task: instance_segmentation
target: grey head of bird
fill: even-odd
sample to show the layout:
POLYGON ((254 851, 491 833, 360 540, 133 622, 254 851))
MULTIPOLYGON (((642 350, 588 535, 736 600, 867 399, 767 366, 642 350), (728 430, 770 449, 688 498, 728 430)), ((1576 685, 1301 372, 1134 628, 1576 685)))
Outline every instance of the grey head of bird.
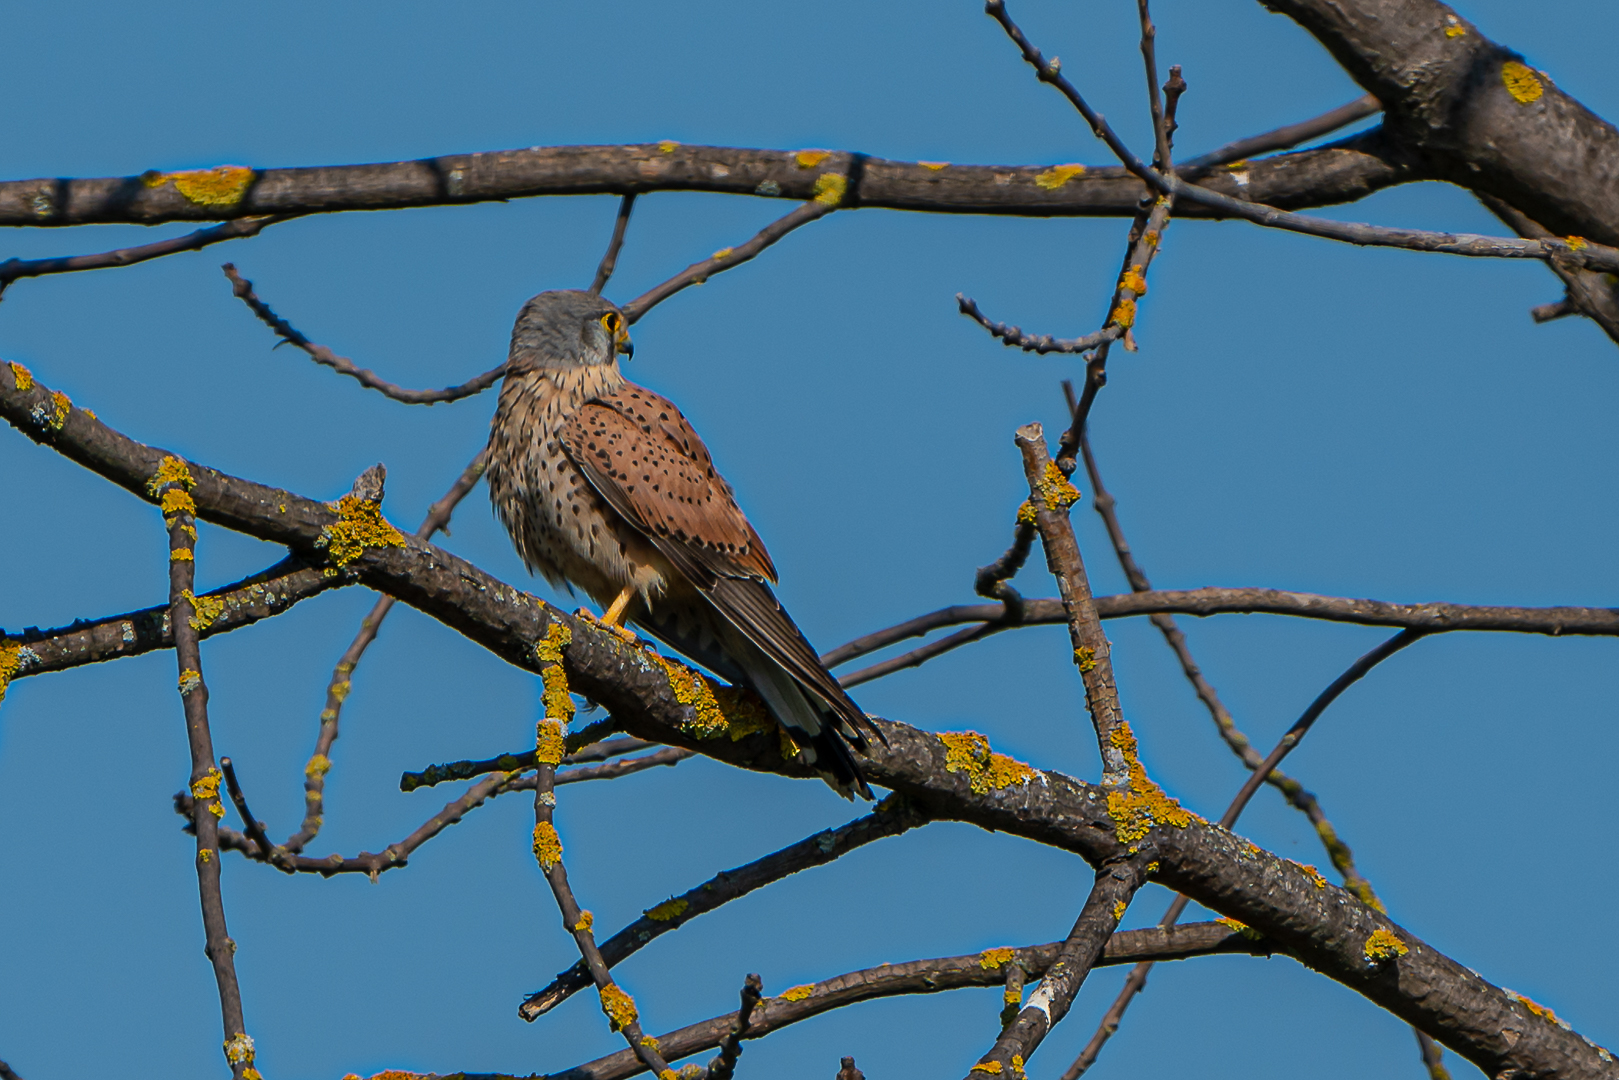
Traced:
POLYGON ((508 362, 508 373, 559 371, 594 365, 611 365, 619 353, 632 357, 633 347, 628 332, 628 322, 617 306, 601 296, 580 290, 553 290, 536 295, 525 303, 514 325, 508 362))

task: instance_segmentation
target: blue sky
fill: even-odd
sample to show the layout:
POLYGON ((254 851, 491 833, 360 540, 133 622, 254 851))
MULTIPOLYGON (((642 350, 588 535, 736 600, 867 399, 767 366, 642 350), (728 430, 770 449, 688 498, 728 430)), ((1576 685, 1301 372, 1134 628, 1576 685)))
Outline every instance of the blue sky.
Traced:
MULTIPOLYGON (((1590 323, 1532 325, 1527 309, 1561 294, 1539 266, 1356 249, 1236 224, 1174 223, 1142 306, 1139 354, 1117 354, 1093 423, 1096 449, 1138 556, 1158 586, 1261 585, 1407 601, 1613 605, 1619 354, 1590 323)), ((0 53, 13 86, 0 169, 7 177, 125 175, 151 168, 344 163, 541 144, 674 140, 968 162, 1111 162, 1055 93, 1038 84, 978 4, 441 4, 352 2, 248 8, 44 6, 10 22, 0 53)), ((755 262, 672 299, 638 325, 632 377, 677 400, 706 440, 782 569, 781 596, 820 648, 970 595, 973 570, 1003 550, 1022 481, 1012 429, 1036 418, 1055 428, 1073 361, 1008 352, 954 312, 954 292, 973 294, 993 317, 1069 336, 1101 319, 1126 224, 863 212, 835 214, 796 233, 755 262)), ((308 496, 333 497, 378 459, 389 465, 389 515, 412 526, 482 444, 493 396, 427 409, 386 402, 283 348, 232 297, 217 265, 228 258, 309 336, 407 386, 442 386, 498 364, 517 308, 533 292, 589 282, 617 202, 604 196, 329 217, 280 225, 259 238, 127 269, 20 282, 0 305, 0 350, 131 436, 308 496)), ((1453 635, 1419 642, 1345 695, 1292 759, 1398 920, 1463 963, 1550 1006, 1599 1043, 1619 1040, 1619 976, 1600 929, 1618 879, 1600 813, 1616 750, 1612 641, 1453 635)), ((171 657, 163 654, 18 682, 0 707, 1 1055, 30 1080, 82 1075, 111 1061, 142 1075, 219 1075, 219 1018, 196 906, 191 848, 167 802, 189 772, 171 657)), ((528 850, 531 810, 520 795, 485 806, 380 880, 292 878, 232 858, 224 882, 249 1024, 270 1080, 381 1070, 547 1072, 619 1048, 587 994, 528 1026, 514 1007, 574 958, 528 850)), ((1071 855, 944 823, 878 844, 724 908, 647 948, 619 971, 654 1032, 730 1010, 745 972, 760 971, 769 992, 874 964, 1060 938, 1081 902, 1090 871, 1071 855)), ((354 680, 314 854, 382 849, 441 807, 446 791, 397 792, 401 770, 525 747, 536 713, 534 682, 419 614, 398 608, 354 680)), ((1420 1075, 1409 1029, 1350 992, 1283 959, 1213 958, 1160 967, 1094 1075, 1309 1073, 1316 1076, 1420 1075)), ((576 890, 605 930, 695 883, 856 813, 825 789, 695 761, 619 781, 563 789, 558 817, 576 890)), ((0 433, 6 528, 0 626, 49 625, 155 604, 165 595, 165 538, 154 510, 14 433, 0 433)), ((326 679, 372 597, 349 589, 204 646, 216 738, 276 836, 294 829, 326 679)), ((1186 67, 1180 145, 1187 154, 1328 109, 1358 92, 1307 33, 1253 3, 1157 5, 1160 63, 1186 67)), ((973 728, 1021 759, 1094 777, 1095 752, 1061 629, 1010 633, 857 692, 866 709, 935 730, 973 728)), ((824 1079, 851 1053, 872 1079, 964 1070, 995 1038, 998 991, 969 991, 844 1009, 748 1046, 745 1074, 824 1079)), ((1184 622, 1197 658, 1254 741, 1268 746, 1322 687, 1386 632, 1253 616, 1184 622)), ((1243 779, 1150 625, 1110 623, 1124 702, 1153 775, 1194 809, 1215 817, 1243 779)), ((1132 3, 1017 3, 1013 14, 1138 148, 1148 145, 1132 3)), ((1588 1, 1518 5, 1495 0, 1459 10, 1604 116, 1619 116, 1610 57, 1619 11, 1588 1)), ((640 199, 610 296, 626 299, 785 211, 780 203, 668 192, 640 199)), ((1501 231, 1465 192, 1426 184, 1382 193, 1337 215, 1428 228, 1501 231)), ((445 546, 536 593, 480 492, 464 503, 445 546)), ((175 226, 8 232, 6 256, 89 252, 186 231, 175 226)), ((1304 819, 1264 791, 1239 830, 1289 858, 1327 864, 1304 819)), ((1033 1067, 1054 1076, 1086 1041, 1123 976, 1096 974, 1033 1067)), ((197 572, 210 587, 274 562, 273 547, 203 526, 197 572)), ((1097 591, 1124 589, 1088 500, 1074 514, 1097 591)), ((1169 897, 1151 888, 1125 924, 1153 923, 1169 897)), ((1019 586, 1049 596, 1036 561, 1019 586)))

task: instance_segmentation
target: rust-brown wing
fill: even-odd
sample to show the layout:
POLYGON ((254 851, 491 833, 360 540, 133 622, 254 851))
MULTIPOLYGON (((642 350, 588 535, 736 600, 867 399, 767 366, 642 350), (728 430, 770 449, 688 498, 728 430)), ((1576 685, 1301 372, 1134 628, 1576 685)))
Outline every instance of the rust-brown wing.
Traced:
POLYGON ((651 539, 657 548, 735 627, 836 712, 846 735, 862 746, 865 715, 830 674, 769 587, 777 575, 760 539, 737 506, 729 486, 715 470, 706 447, 674 404, 646 389, 628 383, 620 393, 587 403, 562 427, 561 443, 585 476, 614 509, 651 539))
POLYGON ((608 502, 646 535, 685 547, 713 572, 727 576, 742 574, 776 581, 776 571, 760 538, 736 504, 730 487, 716 471, 706 447, 677 408, 661 396, 629 383, 618 394, 586 403, 566 423, 561 434, 565 449, 608 502))

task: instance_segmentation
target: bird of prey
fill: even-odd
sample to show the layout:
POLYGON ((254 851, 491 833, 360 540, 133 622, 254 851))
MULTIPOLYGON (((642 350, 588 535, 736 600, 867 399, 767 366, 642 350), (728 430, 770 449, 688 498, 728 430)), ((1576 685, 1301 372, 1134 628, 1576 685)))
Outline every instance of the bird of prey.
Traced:
POLYGON ((867 719, 826 668, 770 589, 778 574, 758 534, 744 516, 698 435, 671 401, 624 379, 617 355, 634 355, 625 317, 613 303, 591 292, 559 290, 541 293, 524 304, 513 329, 508 365, 492 426, 486 477, 495 508, 527 566, 556 585, 577 586, 604 607, 603 623, 631 622, 730 682, 753 688, 802 749, 801 760, 815 767, 840 794, 872 797, 850 747, 864 749, 867 719))

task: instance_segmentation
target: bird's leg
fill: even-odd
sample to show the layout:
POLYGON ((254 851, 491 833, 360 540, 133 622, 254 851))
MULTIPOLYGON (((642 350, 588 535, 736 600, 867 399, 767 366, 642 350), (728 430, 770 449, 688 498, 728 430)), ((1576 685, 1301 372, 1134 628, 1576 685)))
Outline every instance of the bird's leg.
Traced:
POLYGON ((639 642, 639 638, 630 630, 620 625, 620 621, 637 591, 635 584, 631 583, 625 587, 610 605, 599 619, 583 607, 576 612, 576 616, 594 621, 633 644, 639 642))
POLYGON ((636 586, 632 583, 625 586, 601 617, 600 622, 610 627, 617 628, 619 622, 636 592, 636 586))

